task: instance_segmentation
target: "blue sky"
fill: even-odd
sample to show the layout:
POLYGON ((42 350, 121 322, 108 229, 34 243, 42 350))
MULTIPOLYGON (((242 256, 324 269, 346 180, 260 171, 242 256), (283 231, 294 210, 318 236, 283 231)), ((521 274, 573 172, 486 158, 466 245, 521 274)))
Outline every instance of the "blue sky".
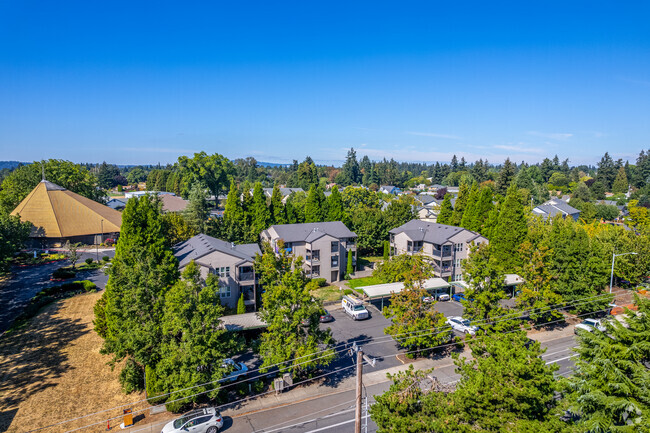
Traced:
POLYGON ((481 158, 500 163, 507 157, 534 162, 557 154, 575 164, 596 163, 605 152, 633 162, 641 149, 650 149, 650 5, 646 2, 433 2, 316 2, 165 2, 41 2, 0 0, 0 159, 28 161, 49 158, 133 164, 174 162, 178 156, 203 150, 233 158, 252 156, 261 161, 286 162, 309 155, 318 162, 340 164, 350 146, 374 159, 389 158, 413 161, 449 161, 453 153, 472 161, 481 158))

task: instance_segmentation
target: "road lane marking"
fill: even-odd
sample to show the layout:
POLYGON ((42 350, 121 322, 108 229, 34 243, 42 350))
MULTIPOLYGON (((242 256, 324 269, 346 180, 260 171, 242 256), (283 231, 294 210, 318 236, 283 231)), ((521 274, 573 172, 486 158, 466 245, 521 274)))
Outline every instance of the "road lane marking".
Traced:
MULTIPOLYGON (((304 433, 316 433, 322 431, 328 430, 343 425, 355 422, 355 418, 350 420, 346 421, 336 424, 324 427, 306 432, 304 433)), ((361 418, 363 419, 370 417, 368 416, 370 415, 366 415, 361 418)))

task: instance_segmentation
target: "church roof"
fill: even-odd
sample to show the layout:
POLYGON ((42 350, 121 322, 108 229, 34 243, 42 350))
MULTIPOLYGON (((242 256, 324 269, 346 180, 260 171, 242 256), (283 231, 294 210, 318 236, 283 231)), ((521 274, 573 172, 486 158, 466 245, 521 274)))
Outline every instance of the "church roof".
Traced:
POLYGON ((119 232, 122 220, 121 213, 109 207, 77 194, 51 182, 42 180, 16 208, 11 214, 20 215, 21 221, 27 221, 33 224, 32 237, 62 238, 107 233, 119 232))

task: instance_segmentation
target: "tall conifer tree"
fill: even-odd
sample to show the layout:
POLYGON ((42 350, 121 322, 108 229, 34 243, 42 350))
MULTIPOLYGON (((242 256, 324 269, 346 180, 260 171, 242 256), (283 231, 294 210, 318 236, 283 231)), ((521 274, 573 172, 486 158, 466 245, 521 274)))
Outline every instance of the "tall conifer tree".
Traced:
POLYGON ((517 187, 513 183, 508 190, 506 196, 500 207, 498 222, 491 235, 490 244, 495 257, 502 264, 502 268, 505 272, 512 271, 519 264, 519 258, 516 252, 521 244, 526 239, 527 231, 527 222, 525 210, 521 202, 517 187))
POLYGON ((452 223, 453 210, 451 203, 451 194, 445 194, 443 201, 441 204, 440 211, 437 217, 437 223, 442 224, 446 224, 448 225, 452 223))
POLYGON ((472 185, 466 204, 466 208, 461 220, 460 226, 469 230, 475 230, 474 224, 477 220, 477 216, 479 200, 479 190, 478 185, 475 181, 472 185))
POLYGON ((286 224, 287 222, 286 210, 284 205, 282 201, 282 196, 279 187, 275 185, 272 192, 271 201, 269 211, 271 219, 271 224, 286 224))
POLYGON ((337 186, 333 186, 329 197, 327 200, 328 215, 327 220, 330 221, 342 221, 344 217, 343 208, 342 198, 337 186))

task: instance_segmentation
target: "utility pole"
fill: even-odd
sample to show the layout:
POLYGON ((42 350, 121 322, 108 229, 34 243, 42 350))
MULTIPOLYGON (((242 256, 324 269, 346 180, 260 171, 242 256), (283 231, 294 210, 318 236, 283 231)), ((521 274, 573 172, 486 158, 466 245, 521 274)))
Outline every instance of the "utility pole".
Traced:
POLYGON ((356 397, 355 424, 355 433, 361 433, 361 427, 362 405, 362 381, 363 359, 363 351, 358 349, 357 354, 357 374, 356 397))

